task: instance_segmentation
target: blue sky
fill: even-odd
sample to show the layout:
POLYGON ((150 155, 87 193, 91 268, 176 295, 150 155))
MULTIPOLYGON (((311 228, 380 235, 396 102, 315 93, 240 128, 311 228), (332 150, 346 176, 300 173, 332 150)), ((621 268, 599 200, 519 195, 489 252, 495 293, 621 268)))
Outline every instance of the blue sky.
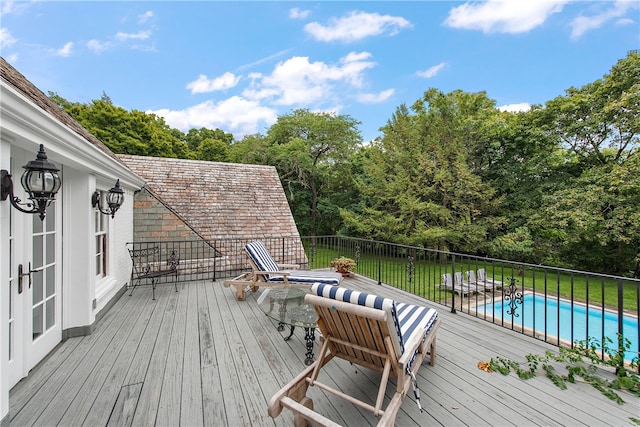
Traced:
POLYGON ((412 105, 430 87, 446 92, 458 89, 469 92, 485 91, 499 108, 514 110, 545 102, 603 76, 630 50, 640 48, 640 1, 517 0, 474 2, 450 1, 302 1, 296 2, 274 1, 131 1, 1 1, 0 6, 0 54, 45 93, 52 91, 72 102, 88 103, 106 93, 116 106, 159 114, 172 127, 185 131, 191 128, 220 128, 240 139, 244 134, 264 133, 280 116, 298 108, 349 115, 362 123, 360 129, 365 141, 380 135, 379 128, 385 125, 400 104, 412 105))

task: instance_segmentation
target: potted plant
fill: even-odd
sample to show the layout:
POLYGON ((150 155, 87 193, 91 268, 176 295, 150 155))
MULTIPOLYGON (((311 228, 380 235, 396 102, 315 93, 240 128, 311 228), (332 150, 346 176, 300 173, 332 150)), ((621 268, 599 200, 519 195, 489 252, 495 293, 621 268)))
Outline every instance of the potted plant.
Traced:
POLYGON ((349 276, 351 272, 355 270, 356 266, 356 261, 350 258, 346 257, 340 257, 338 258, 334 258, 331 263, 331 266, 335 268, 337 272, 340 272, 344 277, 349 276))

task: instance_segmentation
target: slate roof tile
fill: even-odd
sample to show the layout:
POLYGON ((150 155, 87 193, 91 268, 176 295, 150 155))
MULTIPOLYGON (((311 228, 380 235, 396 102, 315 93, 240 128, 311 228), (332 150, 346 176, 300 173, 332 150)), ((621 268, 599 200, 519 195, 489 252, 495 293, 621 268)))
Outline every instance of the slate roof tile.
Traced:
POLYGON ((291 236, 300 237, 275 167, 271 166, 227 163, 127 155, 117 156, 135 173, 144 179, 150 192, 179 217, 198 234, 207 240, 231 238, 261 238, 291 236))

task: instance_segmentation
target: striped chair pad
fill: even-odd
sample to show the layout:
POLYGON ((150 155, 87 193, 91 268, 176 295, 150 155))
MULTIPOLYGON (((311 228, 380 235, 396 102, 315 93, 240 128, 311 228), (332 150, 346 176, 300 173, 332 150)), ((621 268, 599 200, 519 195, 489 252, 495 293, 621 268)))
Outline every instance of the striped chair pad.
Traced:
MULTIPOLYGON (((269 252, 261 241, 255 241, 248 243, 245 247, 246 251, 256 265, 260 271, 280 271, 279 266, 271 256, 269 252)), ((265 277, 266 281, 271 279, 269 277, 265 277)))
MULTIPOLYGON (((333 286, 340 284, 342 277, 341 273, 319 271, 303 270, 289 270, 287 278, 288 282, 311 284, 316 283, 321 283, 333 286)), ((284 276, 273 274, 269 279, 270 282, 284 282, 284 276)))
POLYGON ((371 294, 338 287, 327 286, 320 283, 312 285, 312 294, 324 297, 378 309, 384 310, 388 312, 387 321, 389 325, 389 330, 396 331, 398 340, 394 342, 394 346, 398 354, 404 354, 404 343, 408 341, 412 334, 419 333, 429 332, 434 325, 437 319, 437 311, 432 308, 397 302, 392 299, 386 298, 371 294))

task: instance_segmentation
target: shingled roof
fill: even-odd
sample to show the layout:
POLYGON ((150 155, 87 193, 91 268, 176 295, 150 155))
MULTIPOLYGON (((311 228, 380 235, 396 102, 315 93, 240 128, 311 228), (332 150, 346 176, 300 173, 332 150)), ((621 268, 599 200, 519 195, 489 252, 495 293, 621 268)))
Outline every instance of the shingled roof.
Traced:
POLYGON ((157 199, 178 216, 193 230, 206 240, 281 237, 285 236, 300 237, 275 167, 269 166, 214 162, 126 155, 117 156, 134 172, 147 182, 147 188, 157 199))

